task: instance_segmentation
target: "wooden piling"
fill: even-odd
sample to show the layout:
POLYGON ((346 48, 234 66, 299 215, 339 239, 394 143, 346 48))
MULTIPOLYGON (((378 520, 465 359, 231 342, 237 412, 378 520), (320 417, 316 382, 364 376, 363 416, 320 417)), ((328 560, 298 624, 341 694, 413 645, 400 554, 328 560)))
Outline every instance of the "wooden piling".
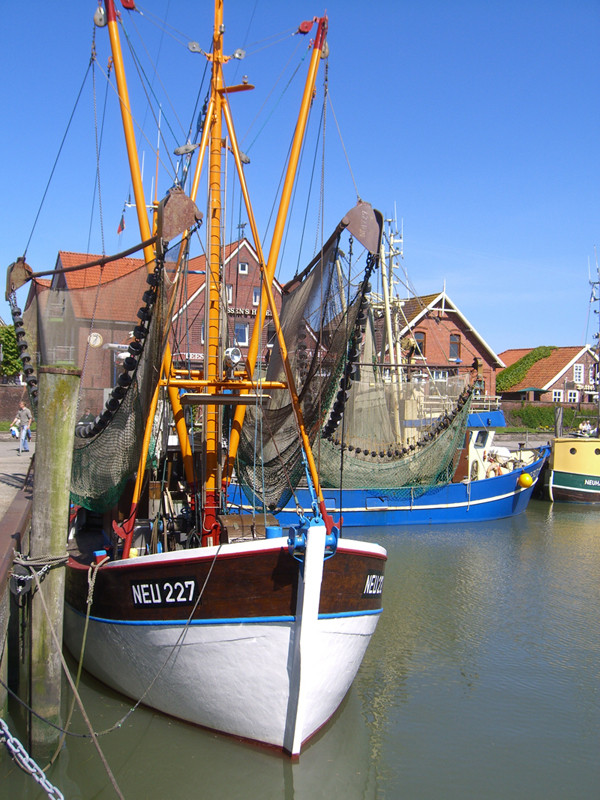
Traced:
MULTIPOLYGON (((30 542, 30 557, 37 559, 61 557, 66 553, 70 499, 70 481, 78 394, 81 374, 79 370, 55 367, 40 367, 38 371, 39 389, 34 485, 30 542)), ((51 633, 51 625, 55 630, 58 641, 62 643, 64 579, 64 567, 58 566, 48 571, 41 584, 45 604, 37 594, 32 597, 31 622, 31 706, 35 712, 56 725, 60 725, 61 683, 61 661, 51 633)), ((31 742, 34 752, 43 753, 57 742, 59 732, 34 716, 32 720, 31 742)))

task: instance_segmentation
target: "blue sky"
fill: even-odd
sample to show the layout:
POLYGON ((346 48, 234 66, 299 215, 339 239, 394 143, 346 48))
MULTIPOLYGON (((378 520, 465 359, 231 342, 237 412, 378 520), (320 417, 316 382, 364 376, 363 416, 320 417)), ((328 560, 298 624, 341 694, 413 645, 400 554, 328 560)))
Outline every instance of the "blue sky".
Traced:
MULTIPOLYGON (((324 177, 325 227, 333 227, 359 195, 390 217, 395 213, 404 231, 404 268, 417 294, 446 290, 453 301, 497 354, 508 348, 591 343, 598 319, 589 317, 588 262, 594 270, 600 227, 600 82, 598 77, 599 0, 485 0, 358 3, 354 0, 328 0, 329 25, 327 167, 324 177)), ((90 57, 95 0, 51 6, 36 0, 25 5, 13 3, 3 10, 2 83, 2 235, 0 245, 2 271, 27 249, 27 260, 36 271, 53 267, 58 250, 102 252, 97 201, 91 225, 95 175, 95 141, 89 79, 29 244, 28 240, 90 57)), ((225 7, 225 51, 246 48, 246 60, 227 66, 226 80, 234 84, 246 74, 257 90, 231 99, 238 135, 252 160, 246 171, 260 228, 263 232, 292 127, 298 94, 296 86, 279 100, 281 82, 271 94, 281 64, 301 58, 307 43, 289 35, 302 19, 325 13, 315 2, 229 0, 225 7), (270 117, 251 124, 263 103, 270 117)), ((213 0, 145 0, 145 17, 125 18, 132 40, 142 32, 178 114, 165 105, 165 125, 187 127, 205 62, 175 41, 193 39, 208 48, 213 0), (161 37, 151 15, 168 15, 172 35, 161 37)), ((119 138, 108 131, 115 116, 107 118, 101 161, 104 250, 110 254, 137 242, 133 210, 126 211, 126 232, 117 238, 117 227, 129 186, 119 138)), ((106 30, 96 30, 98 116, 102 113, 105 92, 106 30)), ((143 145, 147 189, 155 169, 153 121, 144 117, 149 143, 143 145)), ((170 186, 168 177, 159 175, 160 195, 170 186)), ((314 245, 316 219, 304 237, 314 245)), ((0 315, 10 322, 7 304, 1 302, 0 315)))

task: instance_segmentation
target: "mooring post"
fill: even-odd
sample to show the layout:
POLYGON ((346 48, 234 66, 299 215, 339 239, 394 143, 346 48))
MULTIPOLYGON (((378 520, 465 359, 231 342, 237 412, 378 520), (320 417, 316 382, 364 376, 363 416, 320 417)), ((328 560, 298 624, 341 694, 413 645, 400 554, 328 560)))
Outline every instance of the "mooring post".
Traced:
MULTIPOLYGON (((70 498, 70 481, 78 396, 81 370, 55 367, 40 367, 38 371, 39 388, 34 481, 30 543, 30 556, 35 559, 56 558, 66 555, 70 498)), ((44 603, 37 593, 32 597, 31 618, 31 706, 35 712, 56 725, 60 725, 61 685, 61 660, 51 630, 55 631, 58 642, 62 643, 64 579, 65 573, 63 565, 49 569, 40 585, 44 603)), ((59 732, 33 715, 31 734, 32 747, 35 753, 42 754, 58 740, 59 732)))

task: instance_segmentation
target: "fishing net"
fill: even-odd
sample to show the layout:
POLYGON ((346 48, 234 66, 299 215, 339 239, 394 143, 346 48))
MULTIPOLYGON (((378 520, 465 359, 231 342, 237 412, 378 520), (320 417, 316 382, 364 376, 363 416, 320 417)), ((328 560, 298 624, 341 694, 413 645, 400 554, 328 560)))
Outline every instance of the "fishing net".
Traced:
MULTIPOLYGON (((142 259, 123 258, 110 263, 59 274, 50 281, 34 280, 26 313, 26 324, 30 343, 39 363, 81 369, 78 415, 71 479, 71 502, 93 511, 104 511, 117 504, 127 480, 137 471, 149 405, 158 379, 165 342, 165 326, 172 287, 173 270, 169 268, 170 278, 159 265, 150 275, 142 259)), ((86 262, 88 255, 61 253, 59 267, 86 262)))
MULTIPOLYGON (((352 274, 352 269, 346 269, 351 245, 345 250, 340 246, 345 227, 341 224, 319 254, 300 275, 284 287, 280 317, 285 342, 308 438, 312 444, 321 431, 344 369, 349 341, 354 330, 366 288, 365 281, 352 274)), ((249 499, 257 505, 272 508, 286 504, 305 473, 301 442, 288 392, 277 391, 261 405, 248 408, 242 428, 236 464, 237 477, 249 499)), ((281 350, 277 343, 273 349, 266 372, 266 381, 286 381, 281 350)))
POLYGON ((364 332, 361 359, 348 392, 342 423, 333 434, 323 439, 319 446, 319 473, 323 487, 368 488, 384 488, 392 491, 392 496, 401 497, 423 493, 430 487, 446 483, 452 479, 457 466, 456 458, 464 440, 472 394, 466 377, 456 377, 437 382, 424 376, 418 381, 405 381, 403 373, 396 373, 378 360, 373 319, 371 315, 364 332))
MULTIPOLYGON (((365 278, 352 293, 340 270, 340 238, 330 241, 318 260, 312 262, 299 279, 286 287, 280 316, 285 339, 287 343, 307 432, 314 452, 321 485, 330 488, 384 488, 397 497, 414 496, 452 480, 464 440, 472 394, 467 377, 452 377, 439 382, 424 376, 408 381, 406 373, 383 363, 376 342, 376 327, 369 301, 369 271, 375 267, 374 255, 368 256, 365 278)), ((284 507, 305 475, 299 438, 291 406, 276 397, 262 407, 249 410, 243 427, 237 466, 238 479, 247 497, 258 507, 273 509, 284 507)), ((266 378, 285 381, 280 352, 274 351, 266 378)))

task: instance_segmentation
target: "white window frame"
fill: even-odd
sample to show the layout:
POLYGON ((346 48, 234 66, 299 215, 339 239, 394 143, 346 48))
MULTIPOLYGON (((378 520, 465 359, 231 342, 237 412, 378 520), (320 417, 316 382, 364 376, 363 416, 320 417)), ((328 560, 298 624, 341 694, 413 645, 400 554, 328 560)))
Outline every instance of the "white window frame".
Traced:
POLYGON ((234 336, 237 347, 247 347, 249 343, 249 324, 241 322, 235 322, 234 329, 234 336))
POLYGON ((248 275, 249 270, 249 266, 248 262, 239 262, 238 267, 238 273, 241 275, 248 275))
POLYGON ((232 304, 233 300, 233 285, 231 284, 226 284, 226 302, 230 305, 232 304))
POLYGON ((575 383, 580 384, 584 384, 585 369, 584 364, 578 363, 573 366, 573 379, 575 383))
POLYGON ((559 402, 559 403, 563 401, 563 390, 559 389, 554 389, 552 393, 552 402, 559 402))
POLYGON ((567 402, 570 403, 578 403, 579 401, 579 392, 576 390, 568 390, 567 393, 567 402))
POLYGON ((253 306, 257 306, 260 304, 261 292, 260 287, 253 287, 253 306))

